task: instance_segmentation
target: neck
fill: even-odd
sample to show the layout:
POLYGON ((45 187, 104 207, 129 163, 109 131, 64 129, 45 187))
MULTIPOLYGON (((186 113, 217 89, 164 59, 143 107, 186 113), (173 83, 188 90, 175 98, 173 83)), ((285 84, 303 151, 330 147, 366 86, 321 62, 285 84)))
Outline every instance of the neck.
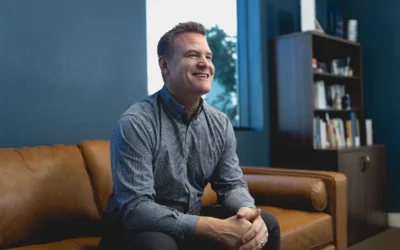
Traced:
POLYGON ((201 97, 194 97, 191 95, 183 93, 179 93, 178 91, 174 91, 174 90, 167 87, 168 90, 171 95, 173 96, 175 100, 185 107, 187 114, 188 112, 188 117, 191 118, 194 113, 197 109, 199 105, 201 97))
POLYGON ((194 113, 197 109, 199 105, 199 99, 197 98, 193 98, 181 96, 177 96, 173 94, 172 95, 179 103, 185 107, 187 113, 189 118, 193 118, 192 117, 194 113))

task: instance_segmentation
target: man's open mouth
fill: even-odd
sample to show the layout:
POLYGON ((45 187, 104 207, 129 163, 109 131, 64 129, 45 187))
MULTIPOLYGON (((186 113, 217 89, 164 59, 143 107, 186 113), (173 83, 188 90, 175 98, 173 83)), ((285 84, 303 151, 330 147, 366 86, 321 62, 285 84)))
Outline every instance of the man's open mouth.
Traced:
POLYGON ((200 78, 207 78, 210 76, 208 74, 202 73, 194 73, 193 75, 200 78))

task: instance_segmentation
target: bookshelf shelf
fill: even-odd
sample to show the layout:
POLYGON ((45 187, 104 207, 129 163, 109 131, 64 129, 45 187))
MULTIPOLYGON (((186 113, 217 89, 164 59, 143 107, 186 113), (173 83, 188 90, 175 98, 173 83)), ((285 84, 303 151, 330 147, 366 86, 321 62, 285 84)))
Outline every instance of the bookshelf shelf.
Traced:
POLYGON ((357 76, 347 76, 337 75, 329 73, 315 72, 313 72, 314 78, 315 80, 324 79, 344 80, 358 80, 356 81, 352 81, 355 82, 359 82, 359 81, 361 78, 357 76))
POLYGON ((360 112, 360 110, 358 109, 344 109, 340 110, 332 109, 314 109, 314 112, 324 112, 339 113, 343 113, 356 112, 360 112))
POLYGON ((300 36, 312 36, 317 39, 324 40, 325 40, 325 43, 336 43, 341 46, 347 45, 348 46, 360 47, 362 45, 358 42, 355 42, 345 39, 338 37, 333 36, 323 33, 315 31, 308 31, 304 32, 298 32, 282 35, 274 38, 275 40, 286 39, 295 39, 300 36))
POLYGON ((347 176, 348 218, 348 244, 351 245, 362 240, 387 228, 386 211, 386 193, 385 189, 386 175, 386 158, 384 145, 367 145, 363 95, 362 52, 361 44, 317 32, 300 32, 272 38, 270 42, 270 66, 271 132, 271 164, 275 167, 335 171, 343 173, 347 176), (330 68, 337 70, 336 65, 340 65, 340 72, 352 71, 352 76, 344 76, 331 73, 330 68), (351 109, 334 109, 340 103, 350 105, 351 109), (329 71, 325 73, 315 72, 315 60, 319 69, 329 71), (324 145, 321 138, 325 138, 324 145))
POLYGON ((337 152, 341 153, 348 152, 363 151, 367 149, 373 149, 378 147, 382 147, 384 145, 376 144, 374 145, 367 145, 355 147, 351 147, 333 148, 315 149, 314 149, 315 151, 332 152, 337 152))

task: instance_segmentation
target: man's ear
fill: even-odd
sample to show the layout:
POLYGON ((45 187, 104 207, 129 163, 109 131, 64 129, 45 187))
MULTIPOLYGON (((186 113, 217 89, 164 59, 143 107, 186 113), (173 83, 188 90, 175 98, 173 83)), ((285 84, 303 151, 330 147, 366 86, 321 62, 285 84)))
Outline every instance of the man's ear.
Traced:
POLYGON ((169 75, 170 73, 168 67, 168 65, 167 60, 165 56, 160 56, 158 62, 159 62, 159 66, 161 71, 163 75, 169 75))

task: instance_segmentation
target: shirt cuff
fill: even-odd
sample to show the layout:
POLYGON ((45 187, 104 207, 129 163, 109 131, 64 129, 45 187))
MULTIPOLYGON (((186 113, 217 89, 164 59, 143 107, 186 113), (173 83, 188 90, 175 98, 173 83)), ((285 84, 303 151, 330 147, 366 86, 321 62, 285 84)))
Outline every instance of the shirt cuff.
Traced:
POLYGON ((240 206, 238 210, 243 207, 256 208, 256 207, 253 203, 249 202, 243 202, 240 206))
POLYGON ((200 217, 201 216, 196 215, 184 214, 178 218, 178 222, 177 222, 175 230, 175 234, 177 235, 178 239, 190 239, 194 238, 194 233, 196 225, 200 217))
POLYGON ((254 201, 253 197, 249 194, 248 190, 244 188, 238 188, 236 189, 231 191, 223 202, 224 206, 232 213, 237 213, 240 208, 243 207, 251 207, 255 208, 254 201))

